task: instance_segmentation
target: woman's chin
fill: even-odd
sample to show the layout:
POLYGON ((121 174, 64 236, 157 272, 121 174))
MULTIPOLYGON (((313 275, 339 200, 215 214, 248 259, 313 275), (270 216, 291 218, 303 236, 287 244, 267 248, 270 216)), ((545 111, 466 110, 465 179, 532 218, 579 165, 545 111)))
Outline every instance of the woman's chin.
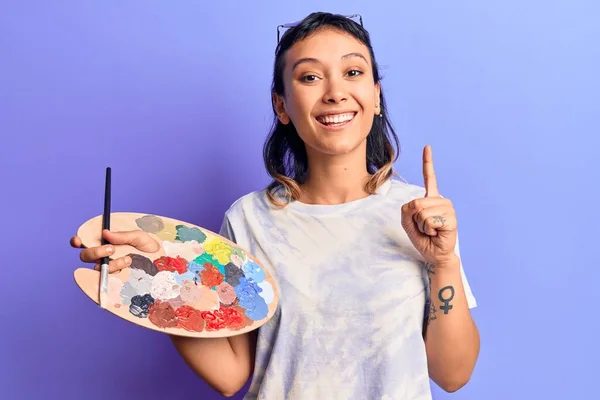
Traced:
POLYGON ((341 138, 336 138, 338 139, 325 141, 313 147, 314 151, 328 157, 343 156, 347 156, 355 153, 360 154, 364 157, 365 154, 366 138, 360 141, 354 140, 352 141, 341 138))

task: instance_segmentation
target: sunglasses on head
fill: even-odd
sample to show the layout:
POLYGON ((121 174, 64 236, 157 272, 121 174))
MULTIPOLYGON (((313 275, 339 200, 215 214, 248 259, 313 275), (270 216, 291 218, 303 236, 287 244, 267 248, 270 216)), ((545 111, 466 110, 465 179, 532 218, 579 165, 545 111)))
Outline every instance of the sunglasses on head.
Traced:
MULTIPOLYGON (((298 25, 301 21, 296 21, 294 22, 288 23, 280 25, 277 26, 277 43, 279 43, 281 36, 281 30, 284 29, 289 29, 294 27, 298 25)), ((358 22, 361 26, 362 27, 363 26, 363 22, 362 17, 360 14, 355 14, 351 15, 343 15, 343 17, 353 20, 355 19, 353 18, 358 18, 358 22)))

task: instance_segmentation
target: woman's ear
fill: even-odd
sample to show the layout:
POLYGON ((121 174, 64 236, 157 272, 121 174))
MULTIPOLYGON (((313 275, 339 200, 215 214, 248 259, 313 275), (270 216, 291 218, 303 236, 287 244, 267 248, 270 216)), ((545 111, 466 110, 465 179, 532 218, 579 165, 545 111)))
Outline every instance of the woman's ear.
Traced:
POLYGON ((380 114, 381 116, 381 96, 380 98, 381 90, 380 83, 378 82, 375 86, 374 88, 375 92, 375 115, 379 116, 380 114))
POLYGON ((282 97, 275 93, 272 94, 272 99, 277 116, 280 122, 284 125, 285 125, 289 124, 290 120, 290 119, 285 110, 285 105, 284 101, 282 97))

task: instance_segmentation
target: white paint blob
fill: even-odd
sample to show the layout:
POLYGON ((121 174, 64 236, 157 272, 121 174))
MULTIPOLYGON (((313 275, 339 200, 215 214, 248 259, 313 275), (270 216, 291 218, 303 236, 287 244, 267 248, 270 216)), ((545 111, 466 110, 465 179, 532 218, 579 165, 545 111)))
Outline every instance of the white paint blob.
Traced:
POLYGON ((267 304, 271 304, 274 298, 274 291, 272 285, 267 281, 263 281, 257 284, 262 290, 259 294, 265 301, 267 304))
POLYGON ((163 300, 161 301, 177 298, 180 294, 180 286, 177 284, 174 273, 167 271, 161 271, 155 275, 152 281, 150 292, 151 296, 156 300, 163 300))

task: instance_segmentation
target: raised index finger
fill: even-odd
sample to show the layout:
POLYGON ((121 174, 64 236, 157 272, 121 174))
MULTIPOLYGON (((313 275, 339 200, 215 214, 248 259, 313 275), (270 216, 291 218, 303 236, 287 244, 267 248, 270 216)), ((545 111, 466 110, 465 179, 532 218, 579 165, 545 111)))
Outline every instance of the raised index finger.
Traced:
POLYGON ((426 190, 425 197, 439 197, 439 192, 438 190, 436 177, 433 165, 432 151, 431 146, 427 145, 424 149, 423 154, 423 173, 425 189, 426 190))

